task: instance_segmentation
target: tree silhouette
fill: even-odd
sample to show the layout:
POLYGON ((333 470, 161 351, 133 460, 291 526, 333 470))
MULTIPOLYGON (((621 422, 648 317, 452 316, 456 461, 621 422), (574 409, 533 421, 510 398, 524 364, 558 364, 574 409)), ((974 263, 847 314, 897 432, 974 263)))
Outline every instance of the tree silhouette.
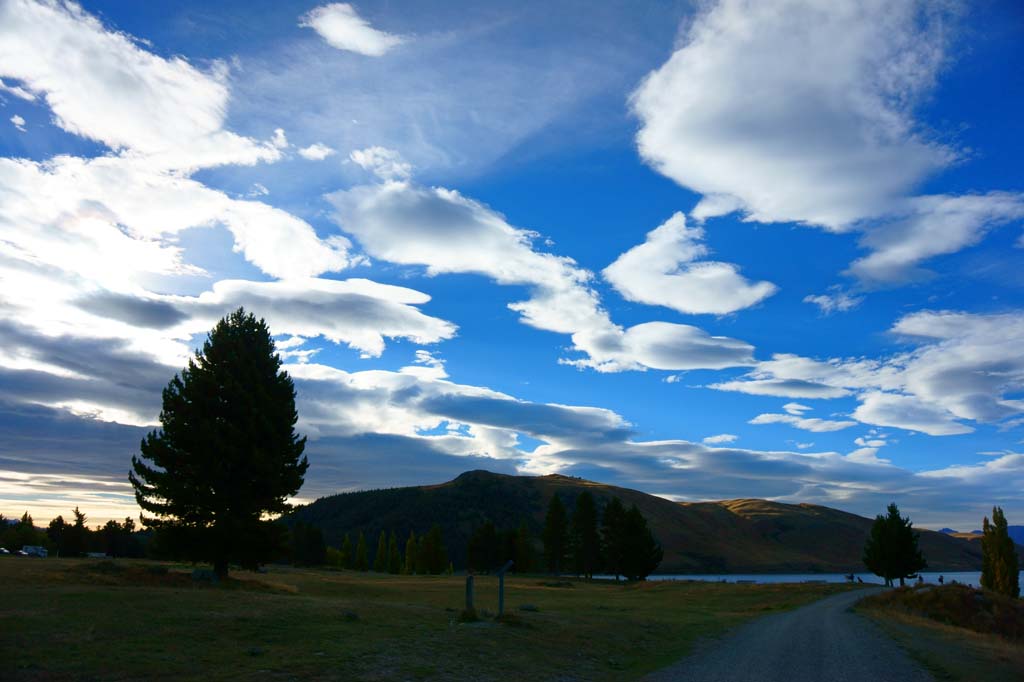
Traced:
POLYGON ((381 530, 379 536, 373 564, 373 570, 379 573, 383 573, 387 572, 388 563, 387 546, 387 538, 385 530, 381 530))
POLYGON ((353 569, 355 557, 350 535, 349 533, 345 533, 340 551, 342 568, 349 569, 353 569))
POLYGON ((149 433, 141 443, 141 457, 133 457, 129 476, 138 504, 153 516, 142 519, 147 526, 181 528, 196 554, 212 562, 217 576, 226 577, 230 560, 254 567, 273 555, 283 530, 268 518, 291 509, 286 500, 300 489, 309 461, 302 455, 306 442, 293 431, 297 416, 293 381, 282 368, 267 324, 240 308, 216 324, 204 344, 180 375, 176 375, 164 390, 160 429, 149 433))
POLYGON ((565 508, 557 493, 552 496, 546 515, 543 535, 544 553, 548 571, 556 574, 561 573, 566 552, 567 536, 567 521, 565 508))
POLYGON ((1020 597, 1019 578, 1019 563, 1015 545, 1008 532, 1008 524, 1002 509, 994 506, 991 524, 987 516, 983 520, 983 536, 981 540, 983 559, 981 582, 982 587, 1014 598, 1020 597))
POLYGON ((399 550, 397 537, 396 533, 392 530, 389 535, 388 550, 388 556, 387 571, 391 574, 397 574, 401 573, 402 567, 402 557, 399 550))
POLYGON ((410 535, 406 542, 403 568, 402 573, 408 575, 412 575, 416 573, 416 567, 418 551, 418 542, 416 537, 414 531, 410 531, 410 535))
POLYGON ((497 567, 500 560, 499 555, 499 539, 495 525, 489 520, 475 529, 469 540, 467 550, 467 562, 469 570, 477 572, 489 572, 497 567))
POLYGON ((645 518, 634 503, 624 515, 622 525, 622 573, 628 580, 643 580, 658 567, 663 558, 663 549, 652 533, 645 518))
POLYGON ((592 494, 587 490, 578 495, 575 508, 572 516, 570 534, 570 544, 573 563, 573 567, 577 575, 582 575, 586 578, 591 578, 597 568, 600 556, 600 539, 598 534, 596 505, 592 494))
POLYGON ((905 578, 910 577, 928 565, 918 547, 918 533, 913 530, 911 521, 907 518, 901 517, 897 505, 892 503, 888 506, 886 515, 877 515, 864 548, 863 560, 867 568, 884 579, 887 586, 892 586, 894 579, 899 579, 901 586, 905 584, 905 578))
POLYGON ((368 551, 365 536, 361 531, 358 536, 357 544, 354 561, 354 569, 363 572, 369 570, 368 551))
POLYGON ((623 557, 625 537, 624 536, 626 511, 619 498, 614 497, 606 505, 602 515, 601 536, 603 561, 606 570, 615 575, 616 581, 623 572, 623 557))

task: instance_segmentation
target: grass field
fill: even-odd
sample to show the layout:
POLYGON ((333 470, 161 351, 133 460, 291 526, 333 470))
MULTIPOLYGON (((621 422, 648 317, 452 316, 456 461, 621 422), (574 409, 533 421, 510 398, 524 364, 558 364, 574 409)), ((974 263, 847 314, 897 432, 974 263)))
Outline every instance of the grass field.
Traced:
MULTIPOLYGON (((220 587, 193 585, 188 567, 139 561, 42 560, 5 558, 0 563, 0 677, 17 680, 240 679, 291 680, 614 680, 633 679, 684 656, 697 639, 716 636, 744 620, 802 604, 849 587, 838 585, 733 585, 698 583, 645 583, 633 585, 562 583, 543 577, 510 577, 506 583, 506 611, 515 614, 511 623, 498 623, 489 617, 475 623, 460 623, 464 577, 409 577, 272 567, 268 574, 234 573, 235 581, 220 587)), ((497 610, 497 578, 477 576, 477 611, 497 610)))

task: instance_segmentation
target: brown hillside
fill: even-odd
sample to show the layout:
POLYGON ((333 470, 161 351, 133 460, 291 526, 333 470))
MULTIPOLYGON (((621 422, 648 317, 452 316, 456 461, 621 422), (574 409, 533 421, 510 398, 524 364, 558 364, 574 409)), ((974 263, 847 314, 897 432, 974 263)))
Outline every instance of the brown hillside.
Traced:
MULTIPOLYGON (((551 495, 558 494, 571 511, 580 492, 590 490, 601 508, 615 495, 626 505, 637 504, 666 552, 659 573, 830 572, 862 571, 861 554, 872 520, 835 509, 807 504, 792 505, 754 499, 693 503, 678 503, 637 491, 559 475, 537 477, 504 475, 474 470, 440 485, 342 494, 321 499, 296 511, 292 518, 313 523, 323 528, 328 543, 338 545, 343 534, 363 532, 372 539, 382 530, 394 530, 404 537, 412 529, 419 535, 435 523, 441 524, 450 554, 458 567, 473 529, 488 519, 500 528, 514 528, 525 520, 538 538, 551 495)), ((921 530, 921 546, 932 570, 980 570, 979 544, 936 532, 921 530)))

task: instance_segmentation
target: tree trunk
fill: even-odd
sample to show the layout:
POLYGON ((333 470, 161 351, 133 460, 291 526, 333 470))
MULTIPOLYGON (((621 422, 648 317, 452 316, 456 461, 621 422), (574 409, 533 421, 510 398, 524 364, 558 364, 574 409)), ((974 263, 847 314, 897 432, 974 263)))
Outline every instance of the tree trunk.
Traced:
POLYGON ((905 579, 902 575, 900 578, 900 587, 905 587, 905 579))
POLYGON ((218 579, 222 581, 226 580, 228 577, 228 560, 223 557, 217 557, 214 562, 214 571, 218 579))

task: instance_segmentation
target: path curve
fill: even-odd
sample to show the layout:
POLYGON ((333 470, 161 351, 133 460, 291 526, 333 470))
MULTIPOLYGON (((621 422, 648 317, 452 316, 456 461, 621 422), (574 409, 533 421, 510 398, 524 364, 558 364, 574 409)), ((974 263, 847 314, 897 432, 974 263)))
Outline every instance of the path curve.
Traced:
POLYGON ((644 678, 646 682, 929 682, 934 679, 869 620, 852 612, 850 608, 864 596, 881 591, 881 588, 856 590, 831 596, 792 611, 768 616, 747 624, 689 657, 644 678))

